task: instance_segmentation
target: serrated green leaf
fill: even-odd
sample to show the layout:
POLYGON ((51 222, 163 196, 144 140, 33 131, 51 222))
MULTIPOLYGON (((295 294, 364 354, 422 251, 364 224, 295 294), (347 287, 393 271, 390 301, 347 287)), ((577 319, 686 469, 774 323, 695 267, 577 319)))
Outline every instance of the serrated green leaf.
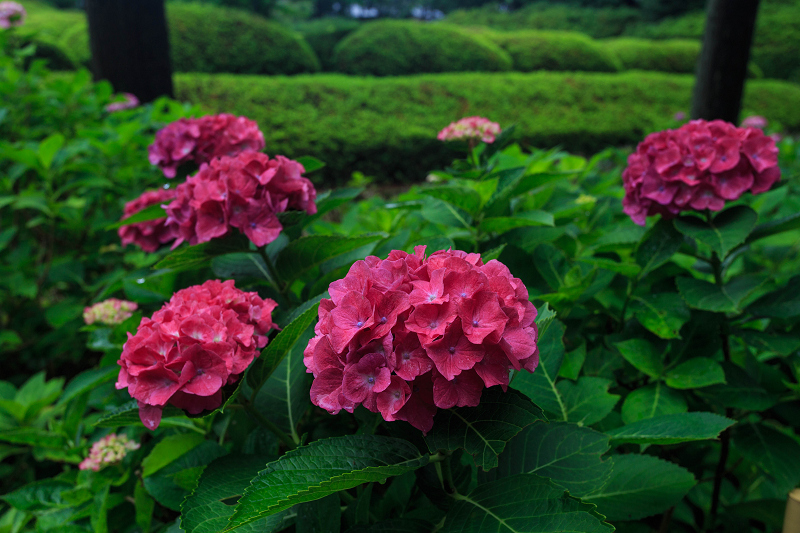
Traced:
POLYGON ((603 521, 603 517, 596 512, 593 506, 585 504, 576 498, 570 496, 551 482, 533 474, 520 474, 479 486, 467 495, 456 495, 456 502, 447 513, 442 533, 485 533, 489 532, 508 533, 551 533, 562 532, 609 533, 615 528, 603 521))
POLYGON ((585 425, 590 425, 600 421, 610 413, 621 396, 607 392, 613 382, 603 378, 583 376, 575 383, 568 380, 561 380, 557 385, 558 392, 562 398, 565 411, 564 420, 579 423, 585 425))
POLYGON ((155 446, 142 462, 142 477, 146 478, 152 475, 202 443, 206 439, 203 435, 192 432, 190 433, 181 433, 167 436, 159 442, 155 446))
POLYGON ((528 473, 548 478, 556 484, 570 491, 570 494, 580 497, 602 487, 610 474, 611 462, 602 460, 602 455, 609 450, 609 438, 602 433, 572 423, 556 422, 536 422, 522 430, 519 434, 510 440, 501 456, 497 474, 498 478, 504 478, 515 474, 528 473))
POLYGON ((796 487, 800 481, 800 443, 783 433, 764 424, 749 424, 738 428, 734 435, 733 444, 736 450, 748 461, 758 466, 776 485, 776 491, 783 494, 787 493, 796 487))
POLYGON ((183 245, 165 257, 154 266, 153 270, 168 269, 174 272, 180 272, 208 267, 213 258, 220 255, 242 251, 248 248, 248 240, 241 234, 231 234, 224 237, 195 245, 183 245))
POLYGON ((466 211, 448 202, 430 197, 422 199, 422 206, 420 210, 420 215, 426 220, 433 223, 456 228, 467 229, 471 229, 472 225, 472 216, 466 211))
POLYGON ((789 355, 800 349, 800 338, 794 336, 777 334, 770 332, 764 332, 745 328, 732 330, 732 335, 740 338, 749 346, 753 347, 759 352, 772 352, 784 356, 789 355))
POLYGON ((237 252, 214 257, 211 261, 211 268, 215 275, 221 278, 232 278, 236 280, 240 280, 244 278, 262 278, 267 280, 275 286, 276 283, 269 271, 264 259, 258 253, 242 252, 237 252))
POLYGON ((579 378, 580 371, 584 364, 586 359, 586 344, 582 343, 578 348, 569 352, 566 352, 558 376, 575 381, 579 378))
POLYGON ((678 231, 710 247, 721 258, 725 258, 732 249, 746 240, 755 227, 759 216, 750 207, 743 205, 738 205, 723 211, 715 216, 711 222, 695 216, 684 215, 674 220, 674 225, 678 231))
POLYGON ((427 464, 429 456, 420 454, 414 445, 404 440, 371 435, 351 435, 317 441, 289 452, 260 472, 245 491, 225 531, 231 531, 300 503, 315 500, 336 492, 354 487, 367 482, 378 481, 414 470, 427 464))
POLYGON ((800 276, 794 276, 789 281, 787 285, 769 294, 763 296, 757 300, 747 308, 747 311, 756 316, 776 318, 788 318, 795 317, 800 315, 800 276))
POLYGON ((0 432, 0 441, 15 444, 28 445, 26 446, 59 449, 64 448, 67 443, 66 437, 57 433, 35 428, 25 427, 27 428, 5 429, 0 432))
POLYGON ((680 393, 667 387, 659 381, 653 384, 632 391, 626 398, 623 404, 621 412, 623 422, 627 424, 662 415, 684 413, 688 409, 686 401, 680 393))
POLYGON ((657 347, 650 342, 644 339, 631 339, 616 343, 614 345, 620 353, 622 357, 638 370, 651 377, 656 378, 660 376, 663 370, 663 352, 657 347))
POLYGON ((725 383, 725 374, 721 366, 715 361, 711 359, 703 357, 696 357, 685 362, 667 371, 665 376, 667 385, 676 389, 686 389, 699 388, 720 383, 725 383))
POLYGON ((510 386, 528 396, 537 405, 560 420, 567 420, 567 411, 562 398, 556 386, 557 376, 563 360, 565 350, 563 342, 564 326, 558 321, 554 320, 551 324, 540 336, 538 340, 539 356, 539 364, 534 373, 522 372, 516 372, 510 386))
POLYGON ((481 232, 492 233, 502 234, 515 228, 534 226, 554 226, 553 214, 543 211, 529 211, 527 212, 519 213, 509 217, 492 217, 483 219, 480 225, 481 232))
POLYGON ((34 512, 48 509, 61 508, 67 508, 72 506, 72 502, 67 497, 69 492, 74 489, 73 485, 66 482, 54 479, 47 479, 28 484, 1 497, 6 503, 16 509, 28 512, 34 512))
POLYGON ((680 329, 689 319, 691 315, 690 311, 683 299, 677 293, 661 293, 634 297, 631 305, 634 315, 641 325, 661 338, 666 339, 680 338, 680 329))
POLYGON ((126 218, 105 227, 106 230, 115 230, 128 225, 144 222, 147 222, 166 218, 167 214, 160 204, 154 204, 126 218))
POLYGON ((451 450, 463 448, 474 457, 475 463, 485 471, 498 466, 498 457, 503 451, 507 442, 524 428, 538 420, 545 420, 544 413, 523 394, 512 389, 504 392, 498 387, 490 387, 483 392, 480 403, 477 407, 464 407, 439 410, 435 416, 433 428, 426 437, 427 444, 432 453, 440 449, 451 450))
POLYGON ((662 512, 679 502, 696 483, 692 474, 678 465, 647 455, 632 454, 612 456, 613 466, 611 475, 607 484, 599 490, 582 498, 586 502, 596 504, 598 511, 612 521, 619 520, 636 520, 662 512))
POLYGON ((683 277, 677 278, 676 282, 681 296, 688 305, 692 308, 715 312, 741 312, 740 307, 744 300, 750 296, 768 280, 762 276, 738 276, 721 288, 716 285, 700 279, 683 277))
POLYGON ((662 219, 645 234, 644 238, 637 247, 635 254, 636 261, 642 268, 639 277, 642 278, 671 259, 673 255, 677 252, 683 242, 683 237, 675 228, 671 221, 662 219))
POLYGON ((382 235, 369 235, 357 237, 345 237, 333 235, 313 235, 300 238, 289 243, 280 253, 276 262, 276 267, 279 277, 286 282, 296 279, 308 271, 324 262, 363 246, 376 242, 381 239, 382 235))
MULTIPOLYGON (((112 410, 107 414, 100 417, 94 424, 95 427, 120 427, 134 425, 141 425, 138 406, 136 400, 132 400, 112 410)), ((165 418, 170 418, 177 417, 186 418, 182 410, 170 405, 165 405, 162 414, 162 425, 165 418)))
POLYGON ((38 158, 41 165, 44 169, 49 169, 56 154, 64 144, 65 138, 61 133, 54 133, 45 139, 39 144, 38 151, 38 158))
POLYGON ((195 488, 204 468, 214 460, 225 455, 226 450, 215 442, 206 440, 182 455, 149 477, 144 478, 144 487, 153 498, 162 505, 175 511, 180 511, 181 503, 195 488))
POLYGON ((638 421, 606 432, 617 443, 656 444, 672 444, 691 441, 714 439, 718 437, 720 433, 735 423, 735 421, 725 417, 711 413, 701 412, 686 413, 663 415, 638 421))
POLYGON ((451 186, 447 187, 427 187, 420 190, 421 193, 450 204, 470 214, 475 214, 481 206, 481 198, 478 192, 470 188, 451 186))

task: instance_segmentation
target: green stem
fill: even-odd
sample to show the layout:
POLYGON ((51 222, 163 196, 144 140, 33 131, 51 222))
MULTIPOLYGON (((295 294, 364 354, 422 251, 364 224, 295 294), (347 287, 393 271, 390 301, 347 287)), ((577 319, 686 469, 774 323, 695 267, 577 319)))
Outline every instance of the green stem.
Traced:
POLYGON ((269 430, 290 450, 296 449, 297 445, 291 437, 263 415, 246 399, 242 397, 242 404, 244 408, 260 425, 269 430))
POLYGON ((627 288, 626 295, 623 305, 620 317, 620 327, 619 329, 621 332, 624 327, 626 319, 627 310, 633 293, 635 289, 638 284, 639 279, 638 277, 634 279, 629 279, 627 288))
POLYGON ((458 493, 454 483, 453 478, 450 461, 452 456, 448 455, 444 460, 436 464, 441 466, 441 473, 442 485, 446 493, 452 496, 458 493))

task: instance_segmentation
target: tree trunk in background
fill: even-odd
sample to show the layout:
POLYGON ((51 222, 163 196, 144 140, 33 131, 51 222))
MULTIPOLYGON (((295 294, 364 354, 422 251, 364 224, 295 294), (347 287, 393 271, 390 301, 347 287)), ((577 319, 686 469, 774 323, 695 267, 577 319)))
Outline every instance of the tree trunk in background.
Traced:
POLYGON ((756 18, 760 0, 709 0, 703 45, 696 72, 697 76, 693 94, 692 118, 719 119, 738 124, 756 18))
POLYGON ((109 81, 117 92, 130 92, 144 102, 149 102, 160 96, 173 96, 172 74, 164 0, 87 0, 86 5, 92 57, 91 65, 95 79, 104 79, 109 81))

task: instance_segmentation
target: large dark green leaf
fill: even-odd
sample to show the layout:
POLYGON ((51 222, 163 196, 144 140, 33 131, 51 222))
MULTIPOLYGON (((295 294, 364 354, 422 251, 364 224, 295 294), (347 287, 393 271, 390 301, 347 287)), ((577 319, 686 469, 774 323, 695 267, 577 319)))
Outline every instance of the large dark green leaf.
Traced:
POLYGON ((614 455, 612 472, 608 482, 605 486, 591 494, 583 497, 583 501, 596 504, 599 512, 612 521, 619 520, 636 520, 662 512, 679 502, 696 483, 691 473, 678 465, 647 455, 614 455))
POLYGON ((481 203, 481 199, 479 193, 473 189, 464 187, 447 186, 449 187, 432 187, 424 188, 420 191, 424 194, 450 204, 466 212, 474 215, 480 207, 481 203))
POLYGON ((651 377, 656 378, 660 376, 663 370, 663 352, 656 346, 650 342, 644 339, 630 339, 628 340, 616 343, 614 345, 626 361, 645 374, 651 377))
POLYGON ((234 530, 267 516, 273 515, 298 503, 316 500, 339 491, 348 489, 367 482, 378 481, 414 470, 427 464, 429 456, 420 454, 416 447, 405 440, 369 435, 351 435, 317 441, 289 452, 262 470, 245 491, 225 531, 234 530))
POLYGON ((674 220, 674 225, 678 231, 708 246, 721 258, 726 257, 730 250, 745 241, 755 227, 759 216, 749 206, 739 205, 725 210, 715 216, 711 222, 693 215, 684 215, 674 220))
MULTIPOLYGON (((132 425, 141 425, 138 406, 136 400, 132 400, 100 417, 95 423, 95 427, 120 427, 132 425)), ((182 410, 167 404, 162 411, 162 422, 164 418, 177 417, 186 418, 182 410)))
POLYGON ((563 324, 554 319, 541 336, 538 343, 540 362, 534 373, 520 372, 515 373, 511 386, 527 395, 534 403, 561 420, 567 419, 566 407, 556 386, 557 376, 563 360, 565 350, 563 342, 564 328, 563 324))
POLYGON ((32 512, 56 508, 67 508, 75 504, 69 497, 70 493, 75 487, 71 483, 54 479, 46 479, 31 483, 2 496, 3 500, 12 507, 23 511, 32 512))
POLYGON ((205 441, 205 437, 201 434, 192 432, 186 433, 179 433, 167 436, 155 445, 148 455, 142 460, 142 478, 149 477, 201 444, 205 441))
POLYGON ((800 443, 795 439, 775 429, 763 424, 750 424, 740 428, 736 431, 733 441, 735 449, 750 462, 756 465, 770 478, 775 482, 777 493, 785 494, 797 486, 800 481, 800 443))
POLYGON ((724 363, 724 371, 726 383, 709 386, 697 391, 701 395, 714 404, 724 407, 742 409, 754 411, 763 411, 775 405, 778 401, 777 395, 769 392, 756 381, 753 376, 744 369, 731 363, 724 363))
POLYGON ((456 228, 467 229, 471 228, 472 222, 472 216, 467 212, 448 202, 433 198, 424 198, 420 212, 421 216, 430 222, 456 228))
POLYGON ((183 500, 193 491, 204 468, 214 460, 224 455, 226 450, 215 442, 206 440, 182 455, 150 476, 144 479, 144 486, 148 493, 159 503, 172 510, 179 511, 183 500))
POLYGON ((601 456, 609 449, 609 437, 594 430, 571 423, 555 422, 547 423, 539 421, 525 428, 509 442, 500 459, 497 477, 506 477, 516 474, 529 473, 551 479, 554 483, 567 489, 571 494, 579 497, 598 489, 604 485, 611 471, 611 462, 602 460, 601 456))
POLYGON ((788 318, 800 315, 800 276, 796 276, 791 278, 787 285, 772 293, 763 296, 753 303, 747 310, 755 316, 760 316, 776 318, 788 318))
POLYGON ((565 411, 564 420, 589 425, 599 422, 611 412, 621 396, 607 392, 613 382, 605 378, 581 376, 575 384, 569 380, 561 380, 557 385, 557 392, 561 396, 565 411))
POLYGON ((681 393, 669 388, 658 380, 656 383, 634 390, 627 396, 622 406, 621 414, 623 422, 627 424, 661 415, 682 413, 688 410, 687 404, 681 393))
POLYGON ((293 280, 322 263, 379 240, 384 237, 378 234, 355 237, 345 237, 333 235, 317 235, 302 237, 289 243, 280 253, 276 262, 276 268, 281 279, 285 281, 293 280))
POLYGON ((684 277, 677 278, 676 282, 682 298, 692 308, 715 312, 741 312, 741 305, 766 283, 767 279, 760 276, 738 276, 721 288, 716 285, 700 279, 684 277))
POLYGON ((594 507, 583 503, 549 481, 533 474, 521 474, 480 485, 467 495, 456 495, 457 500, 446 516, 442 533, 526 533, 530 532, 543 533, 570 532, 593 533, 607 533, 613 531, 613 527, 603 521, 603 517, 596 512, 594 507))
POLYGON ((646 328, 661 338, 665 339, 680 338, 680 328, 690 319, 690 311, 681 297, 675 293, 660 293, 633 297, 631 308, 637 320, 646 328))
POLYGON ((720 383, 725 383, 725 374, 720 364, 711 359, 703 357, 695 357, 667 371, 666 376, 666 382, 668 386, 678 389, 687 389, 704 387, 720 383))
POLYGON ((664 220, 662 219, 646 233, 643 241, 638 246, 635 254, 636 262, 643 268, 639 275, 641 279, 650 272, 670 260, 673 255, 677 252, 683 242, 683 237, 674 227, 671 221, 664 220))
POLYGON ((116 365, 101 368, 84 371, 71 380, 65 389, 58 402, 58 405, 62 405, 76 397, 92 390, 102 384, 111 381, 119 375, 119 367, 116 365))
POLYGON ((5 442, 13 444, 18 444, 37 447, 60 449, 67 445, 67 438, 63 435, 41 429, 29 427, 24 428, 6 429, 0 431, 0 442, 5 442))
POLYGON ((211 262, 211 268, 215 275, 221 278, 232 278, 236 280, 247 278, 263 278, 274 284, 275 281, 270 273, 264 260, 259 254, 250 252, 237 252, 214 257, 211 262))
POLYGON ((434 419, 433 428, 425 438, 430 450, 434 452, 439 449, 452 450, 463 448, 475 458, 476 464, 486 470, 496 467, 498 463, 498 457, 503 451, 507 442, 525 427, 544 418, 544 413, 523 394, 512 389, 504 393, 500 387, 492 387, 485 390, 477 407, 464 407, 439 410, 434 419))
POLYGON ((800 229, 800 213, 794 213, 783 218, 766 222, 757 226, 750 234, 746 241, 748 244, 757 240, 781 233, 787 231, 791 231, 796 229, 800 229))
POLYGON ((169 269, 176 272, 205 268, 209 266, 213 258, 220 255, 237 252, 248 249, 249 243, 245 236, 237 233, 195 245, 184 244, 158 262, 153 269, 169 269))
POLYGON ((723 431, 735 423, 735 421, 725 417, 711 413, 703 412, 686 413, 663 415, 638 421, 606 432, 617 443, 658 444, 672 444, 691 441, 714 439, 723 431))
POLYGON ((492 232, 501 234, 516 228, 532 226, 553 226, 554 222, 553 215, 544 211, 527 211, 529 212, 519 213, 509 217, 492 217, 483 219, 480 225, 481 231, 488 233, 492 232))

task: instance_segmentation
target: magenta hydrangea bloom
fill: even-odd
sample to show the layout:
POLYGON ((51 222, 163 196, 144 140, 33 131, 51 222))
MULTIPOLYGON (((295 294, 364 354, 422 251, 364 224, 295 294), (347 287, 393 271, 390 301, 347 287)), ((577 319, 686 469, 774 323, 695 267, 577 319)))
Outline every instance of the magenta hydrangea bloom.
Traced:
POLYGON ((22 5, 16 2, 6 1, 0 3, 0 28, 7 29, 13 26, 21 26, 24 22, 26 15, 26 11, 22 5))
POLYGON ((104 109, 108 112, 116 112, 124 110, 136 108, 140 105, 140 102, 136 96, 130 93, 122 93, 121 95, 124 99, 124 100, 108 104, 104 109))
POLYGON ((283 228, 276 215, 288 209, 302 210, 310 214, 316 213, 316 191, 312 183, 301 174, 306 170, 300 163, 281 156, 271 159, 264 153, 249 151, 234 157, 221 157, 201 166, 200 171, 177 188, 177 196, 167 207, 167 225, 175 231, 178 236, 175 245, 185 241, 193 245, 226 235, 232 228, 237 228, 259 247, 276 239, 283 228))
POLYGON ((134 302, 114 298, 110 298, 85 308, 83 314, 84 321, 88 325, 99 323, 107 325, 115 325, 120 324, 132 316, 133 312, 138 308, 138 304, 134 302))
POLYGON ((123 459, 129 452, 140 448, 140 444, 131 440, 125 435, 110 434, 103 437, 93 444, 88 455, 79 465, 79 470, 87 470, 98 471, 106 466, 117 463, 123 459))
MULTIPOLYGON (((123 226, 117 230, 123 247, 133 243, 148 252, 155 252, 161 245, 174 241, 177 236, 177 228, 167 226, 167 217, 123 226)), ((176 197, 178 191, 174 188, 162 189, 145 191, 140 197, 125 204, 122 221, 152 205, 166 204, 176 197)))
POLYGON ((148 147, 150 164, 159 166, 167 178, 174 178, 178 167, 184 163, 192 161, 197 164, 207 163, 216 157, 227 156, 231 157, 248 150, 259 151, 265 147, 264 136, 255 122, 244 117, 238 117, 228 114, 221 114, 194 118, 184 118, 170 124, 157 132, 155 142, 148 147))
POLYGON ((727 201, 736 200, 746 191, 756 194, 768 191, 781 176, 777 161, 778 150, 773 139, 765 135, 760 128, 740 128, 723 121, 693 120, 677 129, 649 134, 628 159, 628 165, 622 176, 626 195, 623 200, 624 211, 636 224, 645 225, 646 217, 658 214, 667 217, 673 217, 683 211, 708 209, 719 212, 727 201))
POLYGON ((478 405, 484 388, 493 386, 508 387, 510 369, 534 371, 538 364, 536 309, 529 301, 526 286, 498 261, 482 262, 480 255, 455 250, 439 251, 426 258, 424 246, 417 246, 414 255, 395 250, 384 260, 371 256, 353 264, 345 278, 331 283, 329 289, 330 299, 321 300, 316 335, 304 350, 304 363, 314 379, 311 389, 311 402, 334 414, 343 409, 351 413, 358 404, 382 415, 386 421, 404 420, 426 433, 431 429, 437 408, 478 405))
POLYGON ((452 123, 440 131, 437 136, 437 139, 442 141, 461 140, 480 140, 486 143, 492 143, 501 130, 499 124, 482 117, 475 116, 464 118, 452 123))
POLYGON ((140 418, 145 426, 152 430, 159 426, 164 405, 170 404, 194 414, 219 407, 222 402, 222 387, 237 380, 266 344, 268 331, 274 327, 270 314, 278 304, 270 299, 262 299, 256 292, 244 292, 236 288, 233 281, 210 280, 200 285, 177 291, 166 304, 150 318, 143 318, 135 335, 128 334, 119 362, 121 368, 116 385, 118 389, 127 388, 130 395, 138 401, 140 418))

